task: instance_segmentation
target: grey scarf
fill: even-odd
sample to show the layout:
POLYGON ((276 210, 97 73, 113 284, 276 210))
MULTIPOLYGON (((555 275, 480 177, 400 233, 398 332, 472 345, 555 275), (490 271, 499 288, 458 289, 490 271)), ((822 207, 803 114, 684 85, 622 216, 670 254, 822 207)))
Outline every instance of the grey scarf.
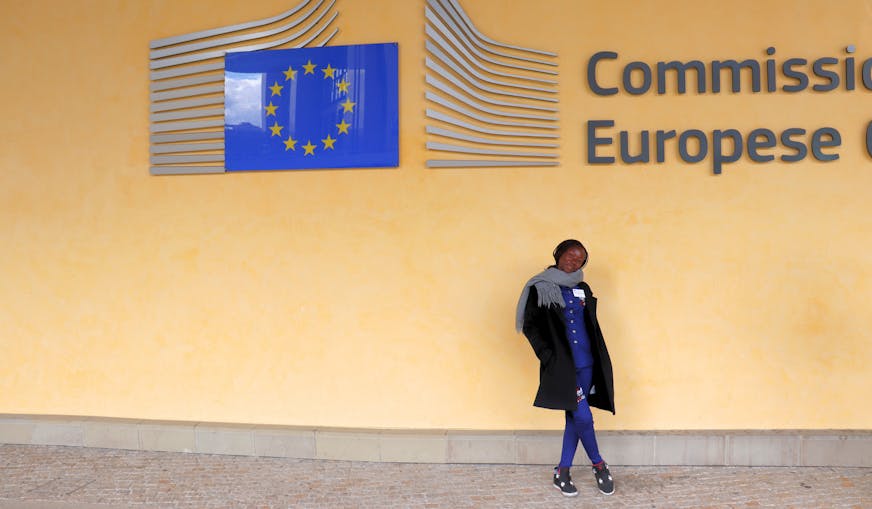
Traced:
POLYGON ((538 307, 545 307, 555 304, 564 309, 565 303, 559 286, 574 287, 583 281, 583 269, 571 273, 567 273, 555 267, 550 267, 544 271, 532 277, 524 286, 517 306, 516 317, 516 328, 518 332, 522 331, 524 320, 525 309, 531 286, 535 286, 538 294, 538 307))

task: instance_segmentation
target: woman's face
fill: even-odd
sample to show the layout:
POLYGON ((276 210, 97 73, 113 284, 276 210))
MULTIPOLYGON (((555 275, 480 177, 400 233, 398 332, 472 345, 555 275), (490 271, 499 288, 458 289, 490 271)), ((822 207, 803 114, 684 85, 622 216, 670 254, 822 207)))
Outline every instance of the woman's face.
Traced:
POLYGON ((563 253, 560 257, 557 264, 557 268, 567 273, 575 272, 583 266, 587 257, 587 253, 581 247, 572 247, 563 253))

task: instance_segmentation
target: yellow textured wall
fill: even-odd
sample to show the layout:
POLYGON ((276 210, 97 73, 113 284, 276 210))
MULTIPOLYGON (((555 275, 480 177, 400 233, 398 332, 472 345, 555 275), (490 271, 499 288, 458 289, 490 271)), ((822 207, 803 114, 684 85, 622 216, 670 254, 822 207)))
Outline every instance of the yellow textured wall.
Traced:
POLYGON ((423 1, 338 0, 338 44, 397 41, 400 45, 401 165, 398 169, 257 173, 209 176, 152 177, 148 171, 147 43, 152 39, 266 17, 288 8, 288 1, 6 1, 0 27, 0 413, 68 414, 163 419, 362 427, 507 429, 560 428, 561 415, 531 407, 538 367, 525 339, 513 331, 514 307, 523 281, 549 263, 549 252, 560 239, 578 236, 592 252, 586 276, 600 299, 600 319, 614 362, 618 414, 595 414, 600 429, 799 428, 872 428, 872 411, 865 401, 870 388, 872 264, 872 163, 861 142, 872 113, 872 93, 861 88, 852 92, 597 97, 585 86, 584 71, 589 56, 599 50, 619 51, 621 62, 764 57, 766 46, 777 46, 777 58, 842 56, 845 45, 857 44, 857 57, 872 58, 872 5, 867 1, 613 2, 476 0, 463 3, 481 31, 513 43, 558 51, 560 68, 561 166, 549 169, 428 170, 424 166, 423 1), (714 177, 707 162, 688 166, 672 154, 666 164, 587 166, 584 123, 589 119, 615 119, 618 129, 677 129, 837 127, 844 138, 837 163, 753 164, 745 158, 714 177))

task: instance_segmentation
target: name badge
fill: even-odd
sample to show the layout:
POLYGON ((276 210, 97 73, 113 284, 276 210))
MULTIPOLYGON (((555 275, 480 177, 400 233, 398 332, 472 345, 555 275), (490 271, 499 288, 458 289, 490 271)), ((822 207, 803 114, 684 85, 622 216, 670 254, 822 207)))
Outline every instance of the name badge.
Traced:
POLYGON ((585 295, 584 290, 580 289, 572 289, 573 295, 583 301, 585 300, 585 295))

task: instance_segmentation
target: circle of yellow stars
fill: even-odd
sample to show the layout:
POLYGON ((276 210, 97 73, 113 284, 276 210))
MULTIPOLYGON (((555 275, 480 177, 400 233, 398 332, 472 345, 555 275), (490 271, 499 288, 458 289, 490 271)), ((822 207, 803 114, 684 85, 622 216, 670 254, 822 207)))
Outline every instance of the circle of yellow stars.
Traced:
MULTIPOLYGON (((285 151, 295 151, 299 140, 294 139, 292 135, 288 135, 287 139, 283 139, 282 131, 285 127, 278 124, 276 113, 279 107, 270 100, 269 104, 264 107, 267 117, 274 116, 274 122, 272 126, 268 126, 271 132, 270 137, 277 136, 282 140, 285 146, 285 151)), ((335 124, 337 129, 337 138, 333 138, 330 133, 320 141, 323 146, 321 150, 333 150, 335 143, 340 135, 349 134, 348 129, 352 126, 343 119, 339 124, 335 124)), ((320 70, 323 74, 322 78, 335 80, 337 70, 329 64, 320 70)), ((305 145, 299 145, 304 151, 303 156, 314 155, 318 145, 312 143, 310 139, 305 145)), ((317 76, 315 72, 317 66, 309 59, 306 64, 302 65, 304 75, 310 75, 317 76)), ((297 79, 298 70, 294 69, 289 65, 286 71, 282 71, 285 77, 285 82, 292 81, 297 79)), ((346 100, 340 104, 343 109, 343 113, 352 113, 357 103, 353 102, 346 95, 346 100)), ((345 78, 335 83, 338 92, 349 93, 350 83, 345 78)), ((275 80, 273 85, 267 88, 271 91, 270 97, 277 96, 281 97, 281 93, 284 87, 275 80)))

